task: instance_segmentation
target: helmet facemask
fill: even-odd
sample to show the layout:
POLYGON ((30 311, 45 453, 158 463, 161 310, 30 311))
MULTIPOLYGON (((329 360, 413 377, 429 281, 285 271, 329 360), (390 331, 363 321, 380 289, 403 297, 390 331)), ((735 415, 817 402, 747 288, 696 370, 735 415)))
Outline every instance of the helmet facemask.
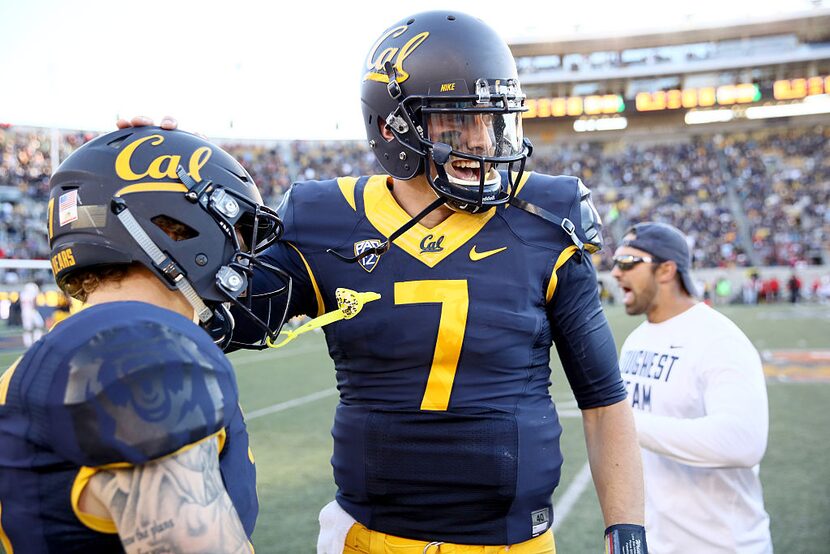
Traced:
MULTIPOLYGON (((519 85, 515 80, 495 80, 493 85, 483 78, 476 81, 475 94, 434 94, 408 96, 399 103, 399 108, 386 120, 399 142, 422 157, 425 177, 438 196, 444 198, 448 206, 455 210, 477 213, 508 202, 532 149, 529 142, 523 136, 521 122, 524 98, 519 85), (508 179, 505 183, 498 170, 499 166, 506 166, 508 179), (415 132, 415 141, 411 140, 413 128, 415 132), (402 137, 402 130, 408 133, 408 137, 402 137), (409 146, 417 141, 417 147, 409 146)), ((463 89, 466 85, 461 81, 436 85, 440 90, 444 88, 463 89)), ((390 92, 401 87, 393 79, 389 86, 390 92)))
POLYGON ((292 280, 285 271, 261 259, 260 255, 283 235, 283 224, 275 210, 252 200, 230 188, 209 182, 197 183, 182 170, 178 175, 190 190, 188 198, 194 202, 198 202, 210 215, 222 230, 233 247, 234 253, 230 260, 218 269, 215 276, 215 287, 225 298, 225 302, 210 304, 214 317, 203 325, 223 349, 229 345, 234 322, 229 310, 230 305, 236 306, 242 314, 263 330, 272 339, 276 338, 287 318, 288 302, 282 314, 268 314, 265 321, 255 314, 252 305, 254 301, 267 299, 283 293, 291 294, 292 280), (255 267, 270 274, 278 284, 268 291, 253 294, 253 280, 255 267))

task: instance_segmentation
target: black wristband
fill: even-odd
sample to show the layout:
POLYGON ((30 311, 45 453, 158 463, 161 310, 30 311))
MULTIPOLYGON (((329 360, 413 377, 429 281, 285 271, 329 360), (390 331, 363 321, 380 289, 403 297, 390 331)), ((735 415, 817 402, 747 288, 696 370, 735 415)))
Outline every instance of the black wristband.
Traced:
POLYGON ((605 531, 605 550, 606 554, 648 554, 646 539, 645 529, 642 525, 629 524, 616 524, 608 527, 605 531))

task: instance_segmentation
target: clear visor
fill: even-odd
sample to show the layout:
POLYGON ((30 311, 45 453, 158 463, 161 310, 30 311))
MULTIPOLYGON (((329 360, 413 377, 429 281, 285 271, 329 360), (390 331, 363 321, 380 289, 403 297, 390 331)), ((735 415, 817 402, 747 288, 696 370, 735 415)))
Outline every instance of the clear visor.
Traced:
POLYGON ((428 113, 427 118, 428 139, 434 143, 445 143, 457 152, 469 154, 479 157, 496 158, 507 158, 519 155, 523 150, 521 119, 520 112, 505 113, 471 112, 460 112, 428 113))

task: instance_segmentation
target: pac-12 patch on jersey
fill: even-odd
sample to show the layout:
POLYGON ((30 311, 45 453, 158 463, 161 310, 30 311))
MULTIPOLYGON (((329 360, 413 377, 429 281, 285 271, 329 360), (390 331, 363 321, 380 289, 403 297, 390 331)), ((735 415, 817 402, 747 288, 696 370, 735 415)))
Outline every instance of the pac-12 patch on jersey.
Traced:
MULTIPOLYGON (((355 255, 359 255, 369 249, 378 247, 383 243, 377 239, 369 239, 356 242, 354 245, 354 249, 355 255)), ((376 266, 380 258, 380 256, 376 254, 371 254, 359 260, 359 263, 361 267, 368 272, 371 272, 376 266)))

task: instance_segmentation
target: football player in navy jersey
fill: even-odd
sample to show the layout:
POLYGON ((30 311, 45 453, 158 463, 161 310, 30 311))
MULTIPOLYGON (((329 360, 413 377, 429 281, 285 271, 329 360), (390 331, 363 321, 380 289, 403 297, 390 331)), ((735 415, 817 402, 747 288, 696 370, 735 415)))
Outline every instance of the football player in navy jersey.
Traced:
MULTIPOLYGON (((368 142, 387 174, 294 183, 278 210, 285 225, 285 235, 264 254, 268 261, 293 277, 291 295, 254 303, 259 317, 305 314, 324 318, 327 344, 335 366, 340 399, 333 427, 336 500, 321 510, 317 553, 481 553, 508 546, 514 554, 555 553, 551 496, 559 481, 562 462, 559 439, 562 430, 550 394, 550 350, 554 343, 583 416, 590 466, 604 517, 607 552, 645 553, 642 470, 631 411, 619 371, 615 345, 599 301, 590 254, 601 247, 601 224, 587 188, 576 177, 537 175, 524 170, 533 146, 522 135, 524 100, 513 57, 506 43, 484 22, 459 12, 439 11, 408 16, 383 32, 372 46, 361 71, 363 112, 368 142), (381 298, 366 304, 357 317, 331 318, 343 301, 338 289, 378 293, 381 298)), ((282 340, 257 326, 237 322, 231 347, 261 348, 282 340)), ((256 280, 267 289, 277 284, 266 277, 256 280)))
MULTIPOLYGON (((215 342, 227 343, 233 326, 226 305, 237 305, 237 315, 264 326, 248 311, 256 266, 259 276, 271 271, 257 254, 277 239, 283 227, 275 212, 266 207, 248 173, 227 153, 198 137, 183 132, 147 127, 117 131, 97 138, 71 155, 52 177, 48 219, 52 267, 59 287, 87 305, 83 310, 58 324, 0 376, 0 540, 7 553, 207 552, 248 554, 258 508, 255 486, 255 469, 232 366, 215 342)), ((275 270, 275 293, 288 286, 287 277, 275 270)))
MULTIPOLYGON (((289 313, 322 314, 334 308, 337 287, 380 293, 382 299, 367 304, 359 316, 324 327, 341 397, 333 425, 336 501, 321 512, 320 552, 381 553, 379 543, 413 552, 483 552, 482 545, 509 545, 515 553, 554 552, 551 496, 561 476, 560 425, 550 394, 549 350, 554 343, 583 416, 590 463, 605 521, 610 551, 645 552, 642 473, 632 416, 618 368, 615 344, 599 302, 590 254, 601 247, 600 221, 587 189, 576 177, 535 175, 524 168, 532 147, 522 136, 521 116, 524 100, 513 57, 504 41, 482 21, 459 12, 437 11, 407 17, 380 34, 362 68, 362 105, 369 144, 387 175, 295 183, 279 208, 286 229, 284 238, 266 253, 269 262, 293 275, 294 286, 289 313)), ((239 326, 234 340, 251 342, 251 326, 239 326)), ((283 299, 276 299, 270 310, 280 314, 283 299)))

